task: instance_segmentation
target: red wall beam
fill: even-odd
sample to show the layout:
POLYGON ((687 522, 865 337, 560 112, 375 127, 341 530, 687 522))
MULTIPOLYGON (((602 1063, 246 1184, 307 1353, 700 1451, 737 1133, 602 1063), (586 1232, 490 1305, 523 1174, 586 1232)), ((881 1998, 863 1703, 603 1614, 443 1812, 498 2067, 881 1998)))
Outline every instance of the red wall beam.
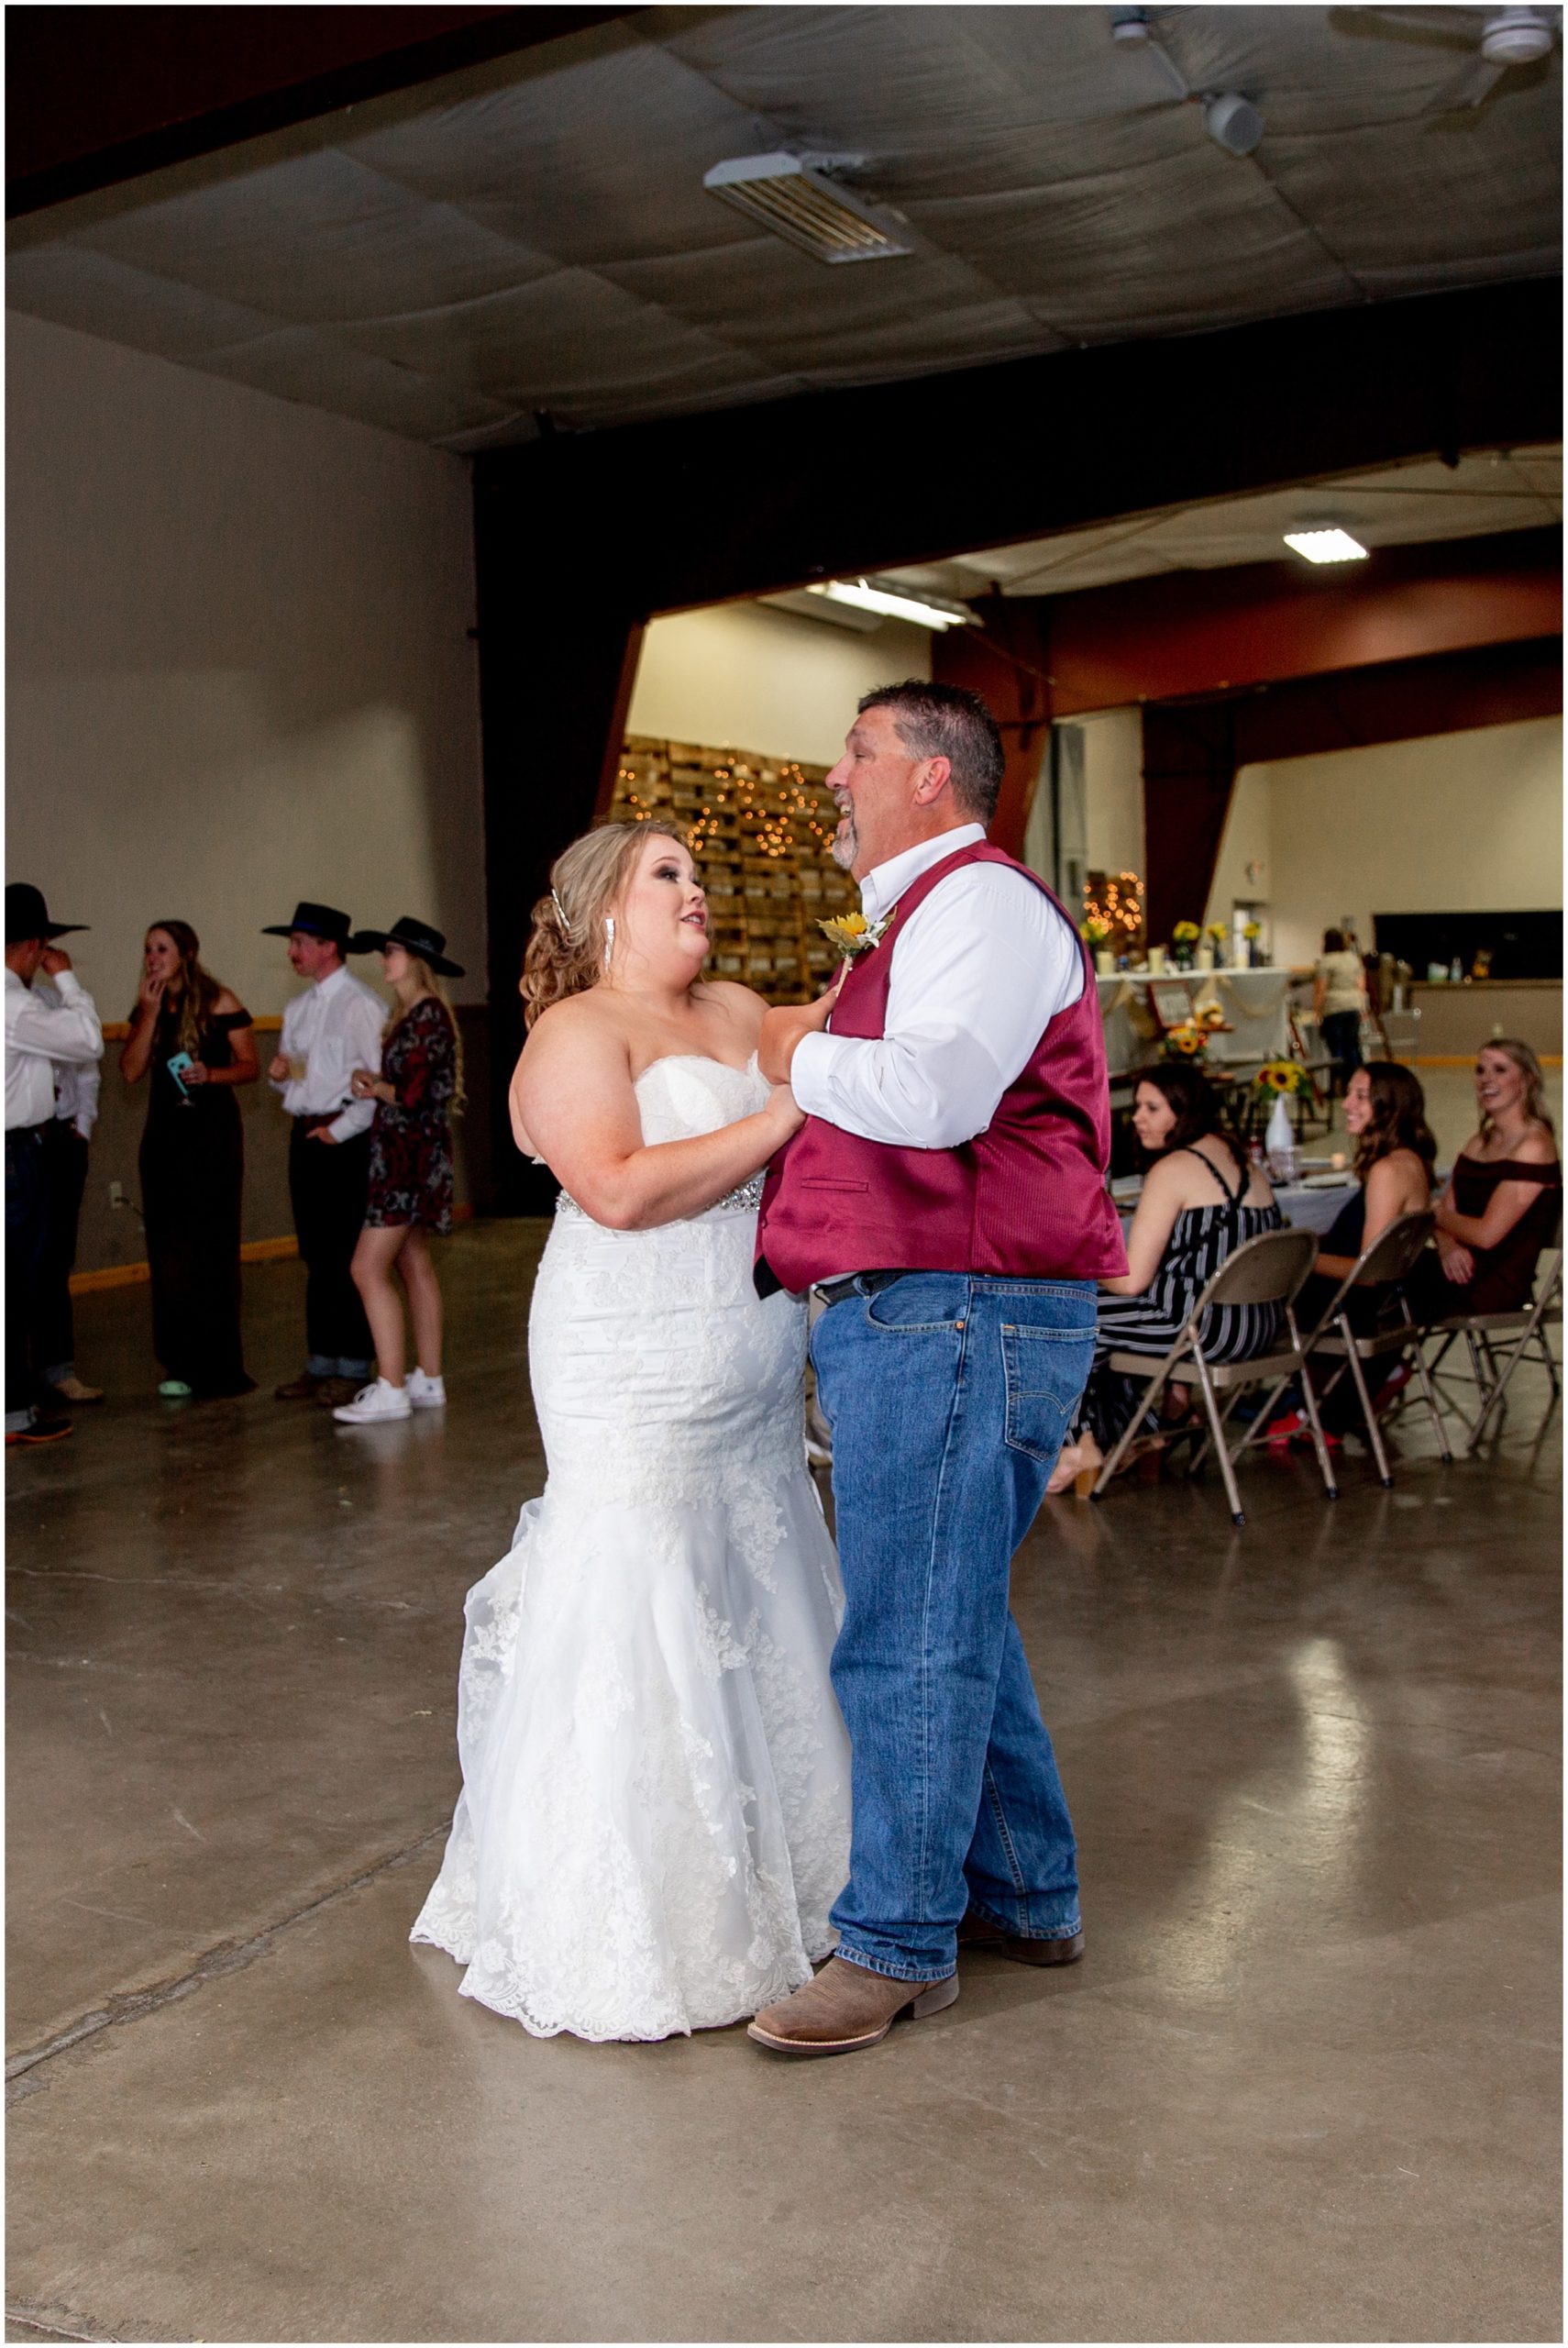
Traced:
POLYGON ((1562 641, 1553 637, 1301 680, 1187 704, 1148 705, 1143 714, 1147 915, 1150 937, 1163 942, 1179 919, 1201 919, 1212 882, 1236 773, 1243 765, 1472 729, 1559 714, 1562 707, 1562 641))
POLYGON ((1548 527, 1473 539, 1382 549, 1346 570, 1311 570, 1298 563, 1271 563, 1156 577, 1050 599, 1042 634, 1048 634, 1051 702, 1056 716, 1202 693, 1562 633, 1561 533, 1548 527))
POLYGON ((977 692, 998 721, 1004 747, 1005 765, 999 807, 989 833, 994 841, 1014 856, 1021 854, 1028 815, 1049 738, 1052 713, 1040 610, 1030 599, 988 598, 980 605, 985 627, 960 626, 933 637, 932 674, 936 681, 977 692))

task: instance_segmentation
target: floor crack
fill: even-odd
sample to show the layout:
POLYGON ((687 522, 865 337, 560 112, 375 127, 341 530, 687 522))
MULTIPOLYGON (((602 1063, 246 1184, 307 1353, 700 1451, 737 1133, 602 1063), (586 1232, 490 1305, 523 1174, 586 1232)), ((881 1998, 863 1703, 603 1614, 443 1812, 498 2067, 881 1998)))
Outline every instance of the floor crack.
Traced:
MULTIPOLYGON (((23 2080, 39 2066, 108 2029, 143 2018, 193 1993, 208 1982, 245 1968, 270 1951, 282 1933, 312 1919, 383 1876, 413 1862, 448 1832, 447 1822, 425 1832, 411 1844, 374 1862, 302 1907, 284 1915, 243 1942, 222 1941, 207 1950, 179 1975, 144 1989, 113 1995, 39 2045, 7 2058, 5 2073, 7 2085, 23 2080)), ((28 2094, 43 2082, 34 2082, 18 2092, 28 2094)), ((19 2315, 18 2320, 32 2322, 36 2319, 19 2315)))
POLYGON ((16 2323, 61 2340, 88 2342, 116 2342, 119 2336, 112 2332, 75 2327, 86 2325, 90 2320, 76 2315, 74 2311, 43 2310, 21 2300, 6 2302, 6 2317, 8 2323, 16 2323))

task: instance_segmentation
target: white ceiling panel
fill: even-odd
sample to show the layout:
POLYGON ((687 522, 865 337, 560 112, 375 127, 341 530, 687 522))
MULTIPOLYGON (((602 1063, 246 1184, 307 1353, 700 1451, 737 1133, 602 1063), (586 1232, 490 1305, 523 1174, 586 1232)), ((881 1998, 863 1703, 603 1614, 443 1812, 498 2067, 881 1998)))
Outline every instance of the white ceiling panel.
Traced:
POLYGON ((1471 452, 1453 469, 1435 460, 1305 483, 1283 491, 1156 511, 1104 525, 886 574, 908 586, 961 600, 988 593, 995 583, 1007 594, 1049 595, 1168 572, 1291 559, 1283 543, 1285 531, 1333 525, 1346 528, 1370 549, 1560 525, 1562 518, 1562 449, 1471 452))
POLYGON ((209 353, 227 349, 275 329, 278 319, 136 267, 83 245, 56 242, 12 255, 7 267, 7 305, 105 338, 199 367, 209 353))
POLYGON ((27 219, 13 231, 9 300, 31 313, 459 449, 532 437, 541 409, 562 429, 589 428, 1094 343, 1193 332, 1287 313, 1552 271, 1560 265, 1560 55, 1504 75, 1485 106, 1456 112, 1452 94, 1475 61, 1485 10, 1192 6, 1149 12, 1169 61, 1112 41, 1106 6, 761 6, 657 8, 27 219), (907 216, 917 249, 909 257, 834 269, 768 238, 704 192, 702 173, 721 159, 782 147, 860 156, 845 183, 907 216), (1195 91, 1237 88, 1262 109, 1264 138, 1250 160, 1220 151, 1170 72, 1195 91))
POLYGON ((96 228, 91 249, 127 263, 284 318, 334 326, 396 313, 405 305, 411 287, 425 286, 433 298, 451 305, 509 290, 552 273, 560 263, 469 217, 454 204, 429 200, 397 185, 349 154, 329 149, 138 210, 96 228), (265 216, 274 233, 259 238, 256 224, 265 216))

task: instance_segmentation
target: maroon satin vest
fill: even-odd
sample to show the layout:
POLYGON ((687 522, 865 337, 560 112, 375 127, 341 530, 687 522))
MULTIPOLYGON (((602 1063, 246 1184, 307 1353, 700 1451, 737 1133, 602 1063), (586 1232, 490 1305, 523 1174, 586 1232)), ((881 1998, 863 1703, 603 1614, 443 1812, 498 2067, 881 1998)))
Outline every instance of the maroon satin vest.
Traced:
MULTIPOLYGON (((1086 954, 1084 988, 1077 1001, 1050 1018, 1025 1068, 1004 1094, 988 1129, 956 1148, 924 1150, 870 1142, 812 1116, 791 1139, 768 1171, 759 1218, 756 1257, 780 1284, 796 1292, 834 1275, 882 1268, 955 1270, 984 1276, 1093 1280, 1126 1272, 1120 1224, 1105 1187, 1110 1150, 1109 1092, 1097 990, 1086 954)), ((830 1020, 834 1035, 876 1039, 883 1035, 893 957, 904 922, 946 876, 968 864, 989 861, 1021 873, 1069 918, 1045 882, 998 848, 977 843, 957 850, 926 871, 903 892, 880 943, 853 962, 830 1020)))

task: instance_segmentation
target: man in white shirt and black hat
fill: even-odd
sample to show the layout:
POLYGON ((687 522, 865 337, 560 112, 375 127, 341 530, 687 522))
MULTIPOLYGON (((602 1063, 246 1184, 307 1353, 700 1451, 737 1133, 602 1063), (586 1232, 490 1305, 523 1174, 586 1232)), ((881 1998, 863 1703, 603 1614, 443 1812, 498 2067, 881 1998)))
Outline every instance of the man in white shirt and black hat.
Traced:
POLYGON ((285 1008, 280 1047, 267 1071, 293 1123, 289 1160, 290 1192, 300 1251, 307 1270, 306 1306, 307 1362, 304 1373, 276 1389, 277 1400, 314 1400, 330 1405, 350 1401, 370 1375, 374 1346, 350 1267, 366 1211, 373 1102, 355 1100, 350 1081, 356 1068, 379 1066, 386 1008, 382 1000, 347 969, 343 957, 352 925, 347 913, 325 904, 302 900, 290 924, 268 925, 262 934, 287 937, 290 965, 311 984, 285 1008))
POLYGON ((53 1442, 71 1432, 71 1423, 44 1388, 34 1349, 39 1291, 49 1238, 48 1135, 56 1113, 55 1067, 94 1065, 103 1054, 103 1033, 94 1003, 73 974, 70 957, 55 941, 83 925, 51 922, 42 892, 28 882, 11 882, 6 888, 6 1041, 5 1093, 6 1162, 6 1435, 7 1445, 53 1442), (52 1002, 35 992, 33 982, 42 973, 52 981, 52 1002))

